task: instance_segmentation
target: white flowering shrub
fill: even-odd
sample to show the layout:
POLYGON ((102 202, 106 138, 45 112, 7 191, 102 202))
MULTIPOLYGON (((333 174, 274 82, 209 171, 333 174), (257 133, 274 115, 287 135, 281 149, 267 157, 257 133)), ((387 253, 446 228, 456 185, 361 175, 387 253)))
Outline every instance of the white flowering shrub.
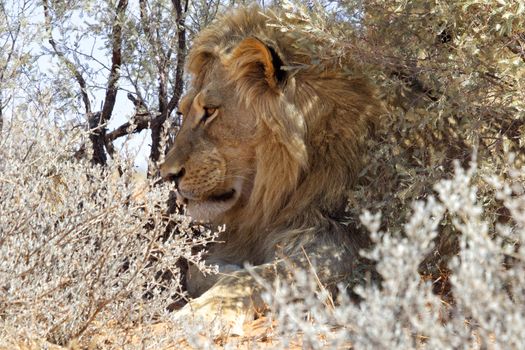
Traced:
POLYGON ((438 196, 414 203, 412 216, 404 226, 403 232, 380 232, 381 216, 365 212, 360 219, 370 231, 375 244, 371 251, 362 253, 377 262, 377 270, 382 278, 380 283, 370 283, 358 286, 354 290, 361 298, 361 302, 353 303, 342 289, 336 304, 315 282, 315 271, 308 273, 301 271, 296 273, 294 284, 283 284, 281 280, 274 285, 266 285, 266 299, 273 308, 277 326, 275 331, 280 339, 280 347, 286 350, 294 340, 302 343, 306 348, 319 349, 352 347, 358 349, 460 349, 520 349, 525 347, 525 250, 520 243, 525 239, 525 169, 510 171, 506 181, 497 176, 485 177, 486 182, 492 186, 494 195, 510 213, 507 223, 494 225, 485 219, 483 204, 479 200, 473 180, 476 176, 476 164, 466 171, 457 164, 452 179, 439 181, 434 187, 438 196), (449 262, 451 290, 449 297, 444 298, 436 292, 433 283, 420 274, 420 267, 426 256, 433 251, 433 241, 441 228, 450 224, 458 233, 460 252, 449 262))
POLYGON ((177 214, 167 215, 165 210, 170 188, 163 185, 153 186, 152 181, 137 182, 130 159, 117 159, 105 169, 90 164, 88 160, 75 160, 72 156, 81 142, 87 142, 85 133, 66 133, 55 127, 15 119, 4 125, 0 142, 0 343, 23 336, 30 338, 41 338, 57 344, 64 344, 90 333, 94 325, 104 328, 107 323, 132 325, 163 321, 167 313, 167 307, 183 296, 180 281, 179 258, 184 258, 210 271, 200 260, 200 255, 191 253, 193 247, 205 245, 217 236, 213 233, 191 226, 188 218, 177 214))

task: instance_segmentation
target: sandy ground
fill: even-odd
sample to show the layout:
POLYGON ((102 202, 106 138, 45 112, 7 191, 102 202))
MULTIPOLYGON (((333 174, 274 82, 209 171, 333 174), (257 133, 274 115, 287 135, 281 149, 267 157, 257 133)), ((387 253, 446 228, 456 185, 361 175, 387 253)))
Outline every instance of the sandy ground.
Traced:
MULTIPOLYGON (((155 325, 144 327, 125 329, 119 329, 110 325, 103 327, 97 328, 96 334, 86 335, 80 342, 73 342, 67 346, 59 346, 48 342, 44 340, 12 339, 12 346, 6 347, 0 346, 0 350, 38 350, 42 349, 53 350, 75 350, 86 349, 93 350, 116 349, 141 349, 145 348, 163 350, 196 349, 200 348, 192 346, 185 340, 173 341, 162 347, 154 348, 155 340, 160 339, 174 331, 172 325, 165 323, 161 323, 155 325)), ((245 333, 243 337, 227 336, 213 341, 213 346, 220 350, 227 344, 227 348, 244 349, 274 349, 280 344, 272 339, 273 331, 273 327, 269 322, 267 318, 263 317, 255 321, 244 326, 245 333)), ((301 343, 299 341, 290 343, 289 349, 302 349, 301 343)), ((203 335, 202 342, 207 342, 203 335)))

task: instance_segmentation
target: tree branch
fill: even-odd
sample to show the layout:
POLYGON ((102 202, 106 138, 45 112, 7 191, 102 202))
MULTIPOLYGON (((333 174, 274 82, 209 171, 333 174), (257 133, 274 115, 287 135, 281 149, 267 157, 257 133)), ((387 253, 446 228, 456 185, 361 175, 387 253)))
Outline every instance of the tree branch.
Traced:
POLYGON ((122 61, 121 48, 122 50, 122 27, 123 15, 125 12, 128 4, 128 0, 121 0, 118 2, 112 33, 112 63, 104 102, 100 119, 101 123, 105 123, 110 119, 115 103, 117 92, 117 83, 120 77, 120 68, 122 61))
POLYGON ((177 63, 174 88, 172 97, 168 104, 168 115, 170 115, 177 105, 182 95, 184 85, 183 84, 184 67, 186 56, 186 35, 185 16, 188 10, 188 0, 185 1, 184 10, 182 8, 180 0, 172 0, 176 11, 177 16, 176 18, 178 26, 178 40, 177 63))
POLYGON ((111 132, 106 135, 107 141, 113 141, 118 138, 134 133, 138 133, 148 128, 151 122, 151 117, 150 119, 149 114, 145 113, 146 114, 137 114, 132 118, 133 122, 127 122, 123 124, 111 132))
MULTIPOLYGON (((122 61, 122 56, 121 52, 122 46, 122 27, 123 15, 127 9, 128 0, 120 0, 117 5, 116 13, 113 24, 111 40, 112 44, 112 55, 111 66, 106 93, 101 113, 98 119, 98 124, 99 128, 95 130, 92 138, 91 138, 96 150, 101 149, 103 144, 110 155, 114 154, 114 148, 112 142, 106 136, 106 129, 105 124, 108 122, 112 115, 118 90, 117 87, 117 83, 120 77, 120 68, 122 61)), ((101 160, 100 164, 105 164, 106 161, 105 157, 101 160)))
POLYGON ((152 120, 151 114, 147 111, 147 107, 141 99, 137 99, 132 93, 128 93, 127 97, 134 105, 136 109, 136 113, 131 119, 131 121, 123 124, 111 132, 106 135, 106 139, 111 142, 120 137, 128 135, 134 133, 138 133, 145 129, 149 127, 152 120), (144 110, 147 112, 140 112, 140 110, 144 110))
POLYGON ((88 120, 88 126, 90 130, 90 134, 89 137, 93 148, 92 161, 94 164, 105 165, 107 160, 106 154, 104 149, 105 145, 105 140, 101 136, 100 130, 101 120, 100 121, 101 113, 99 112, 89 115, 88 120))
POLYGON ((68 59, 65 55, 58 47, 52 35, 52 24, 48 0, 43 0, 44 13, 46 30, 49 38, 48 41, 52 47, 55 53, 66 66, 75 78, 80 87, 80 91, 86 112, 86 117, 88 122, 88 126, 91 132, 89 136, 92 146, 93 151, 92 158, 93 163, 102 165, 106 164, 107 159, 104 147, 106 146, 105 139, 105 128, 100 128, 102 121, 100 112, 94 113, 92 112, 89 97, 87 91, 87 85, 85 80, 80 72, 70 59, 68 59))
POLYGON ((180 0, 171 0, 176 14, 177 32, 177 36, 178 40, 177 45, 177 63, 173 87, 172 96, 165 108, 159 108, 160 115, 155 118, 152 122, 151 128, 152 134, 152 144, 151 148, 150 159, 154 162, 158 161, 160 157, 160 144, 162 132, 162 126, 168 117, 176 107, 182 94, 184 85, 183 77, 184 73, 184 67, 186 56, 186 31, 185 20, 188 9, 188 0, 184 0, 184 6, 180 0))

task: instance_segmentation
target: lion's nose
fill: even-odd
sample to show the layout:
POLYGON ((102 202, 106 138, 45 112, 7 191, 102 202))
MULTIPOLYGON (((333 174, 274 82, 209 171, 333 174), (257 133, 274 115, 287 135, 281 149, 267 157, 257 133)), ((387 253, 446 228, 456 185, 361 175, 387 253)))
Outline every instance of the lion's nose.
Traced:
POLYGON ((175 182, 176 186, 178 187, 180 181, 184 175, 186 170, 182 167, 178 169, 172 169, 174 168, 169 169, 161 168, 161 177, 162 177, 164 181, 171 181, 175 182))

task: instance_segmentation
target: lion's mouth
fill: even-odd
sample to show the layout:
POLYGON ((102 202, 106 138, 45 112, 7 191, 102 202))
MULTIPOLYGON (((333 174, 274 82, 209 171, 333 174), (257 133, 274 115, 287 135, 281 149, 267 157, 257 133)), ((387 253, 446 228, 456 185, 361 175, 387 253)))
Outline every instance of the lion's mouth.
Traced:
POLYGON ((179 189, 177 192, 177 199, 180 204, 184 204, 186 207, 186 213, 199 221, 208 222, 213 220, 234 206, 239 197, 239 190, 235 188, 231 188, 231 189, 204 197, 191 196, 193 195, 179 189))
POLYGON ((190 201, 207 202, 205 201, 216 202, 225 202, 230 200, 234 198, 236 194, 236 190, 233 188, 231 189, 217 194, 213 194, 206 197, 199 197, 178 189, 177 194, 177 198, 182 204, 186 204, 190 201))
POLYGON ((230 200, 235 197, 235 189, 232 189, 228 191, 217 195, 213 195, 208 198, 213 201, 222 202, 230 200))

